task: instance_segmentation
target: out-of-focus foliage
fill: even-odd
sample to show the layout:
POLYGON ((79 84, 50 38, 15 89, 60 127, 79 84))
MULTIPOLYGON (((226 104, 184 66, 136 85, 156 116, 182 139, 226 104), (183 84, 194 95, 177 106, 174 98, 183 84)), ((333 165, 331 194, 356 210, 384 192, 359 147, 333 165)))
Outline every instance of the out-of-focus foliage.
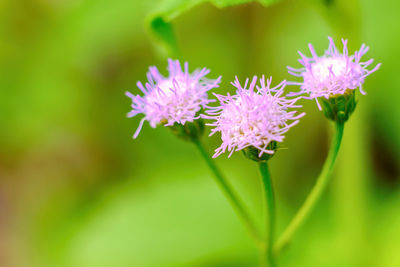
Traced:
MULTIPOLYGON (((211 178, 210 173, 192 145, 177 139, 163 126, 153 129, 146 124, 137 140, 131 140, 140 118, 126 119, 130 101, 123 93, 127 90, 138 93, 135 81, 146 79, 147 66, 154 64, 165 70, 167 59, 158 53, 148 31, 148 19, 161 9, 161 1, 99 0, 30 0, 20 1, 8 0, 0 2, 0 224, 0 266, 234 266, 257 266, 257 252, 241 223, 211 178)), ((399 169, 400 147, 400 77, 398 71, 400 32, 398 13, 400 2, 394 0, 380 1, 312 0, 308 1, 285 0, 269 6, 254 2, 230 7, 224 1, 200 2, 181 8, 175 13, 169 8, 160 16, 174 32, 181 59, 189 62, 190 69, 206 66, 212 70, 210 77, 224 76, 218 93, 233 92, 229 83, 237 74, 241 81, 254 74, 272 76, 276 83, 283 79, 293 79, 286 72, 286 65, 296 67, 297 50, 307 51, 307 43, 312 42, 320 54, 327 46, 327 35, 348 38, 351 50, 358 49, 363 41, 372 49, 365 55, 383 63, 382 68, 365 80, 366 96, 358 96, 357 109, 347 124, 335 176, 329 190, 293 243, 279 258, 280 266, 400 266, 400 200, 399 169)), ((284 228, 311 188, 323 162, 330 137, 329 124, 313 102, 302 101, 307 116, 288 133, 284 146, 271 161, 272 178, 277 191, 278 233, 284 228)), ((257 220, 261 219, 259 175, 256 166, 237 152, 229 159, 221 155, 217 162, 243 197, 257 220)), ((210 151, 219 145, 218 136, 204 138, 210 151)))
POLYGON ((165 0, 160 2, 151 14, 149 20, 150 30, 154 33, 155 39, 159 41, 159 45, 164 47, 166 51, 163 52, 170 55, 179 56, 179 49, 171 21, 182 13, 198 5, 206 3, 212 3, 215 7, 221 8, 253 2, 258 2, 265 6, 267 6, 279 0, 165 0))

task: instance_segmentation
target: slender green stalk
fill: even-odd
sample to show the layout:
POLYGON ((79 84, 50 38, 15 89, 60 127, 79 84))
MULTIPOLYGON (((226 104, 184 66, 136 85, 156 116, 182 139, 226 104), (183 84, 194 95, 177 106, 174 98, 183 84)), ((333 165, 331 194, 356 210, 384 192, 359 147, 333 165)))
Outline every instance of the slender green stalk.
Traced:
POLYGON ((289 243, 297 230, 305 221, 322 195, 324 191, 329 183, 335 163, 339 150, 343 134, 344 123, 336 123, 336 131, 327 157, 319 177, 317 179, 316 183, 314 187, 306 199, 304 203, 274 246, 273 253, 274 251, 274 255, 278 255, 281 250, 289 243))
POLYGON ((274 261, 274 256, 272 252, 272 248, 274 236, 275 222, 275 206, 274 193, 269 171, 268 166, 266 162, 260 162, 259 167, 262 177, 263 190, 264 194, 264 201, 265 213, 264 211, 266 228, 265 239, 265 253, 267 265, 271 267, 275 266, 274 261))
POLYGON ((248 229, 252 237, 255 241, 258 247, 263 247, 262 241, 255 225, 251 218, 234 191, 229 184, 225 179, 220 171, 217 167, 214 162, 206 151, 200 140, 193 140, 199 151, 213 173, 215 180, 227 197, 237 213, 244 223, 248 229))

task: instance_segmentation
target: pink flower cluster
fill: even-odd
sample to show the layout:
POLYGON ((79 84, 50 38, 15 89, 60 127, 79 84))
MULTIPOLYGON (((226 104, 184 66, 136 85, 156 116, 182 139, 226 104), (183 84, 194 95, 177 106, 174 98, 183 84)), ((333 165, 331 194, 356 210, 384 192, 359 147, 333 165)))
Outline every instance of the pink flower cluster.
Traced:
POLYGON ((291 95, 309 94, 304 98, 316 99, 319 109, 321 108, 318 102, 317 98, 322 97, 328 98, 335 95, 344 94, 346 90, 353 90, 358 88, 362 94, 366 93, 361 89, 365 78, 379 68, 381 64, 377 64, 372 70, 366 69, 373 63, 373 59, 361 63, 361 57, 370 49, 362 43, 360 50, 355 52, 354 55, 349 55, 347 45, 347 40, 342 39, 343 47, 342 53, 336 47, 332 38, 328 37, 329 41, 329 47, 323 56, 319 57, 310 43, 309 47, 312 57, 308 58, 299 51, 301 58, 299 61, 304 67, 299 69, 288 67, 289 73, 298 77, 303 77, 303 82, 291 82, 288 84, 299 85, 301 90, 299 93, 292 93, 291 95))
POLYGON ((205 68, 196 70, 190 74, 188 70, 188 63, 185 62, 183 71, 178 60, 174 61, 169 58, 168 63, 169 77, 163 77, 155 66, 151 66, 147 74, 148 82, 144 85, 139 81, 137 85, 144 95, 134 95, 126 91, 126 95, 132 99, 132 110, 128 113, 127 117, 133 117, 139 114, 145 114, 134 136, 135 139, 138 135, 143 125, 144 121, 148 121, 151 127, 155 128, 159 124, 163 124, 166 126, 171 126, 176 123, 180 124, 184 124, 198 119, 200 110, 214 100, 209 100, 207 92, 208 91, 219 86, 221 80, 221 76, 215 80, 206 79, 205 76, 211 71, 205 68))
POLYGON ((285 86, 285 80, 275 87, 271 88, 271 78, 266 81, 264 75, 259 81, 259 85, 256 85, 258 79, 255 75, 248 87, 249 79, 246 80, 243 87, 236 76, 236 81, 231 84, 237 88, 236 94, 232 96, 228 94, 227 96, 214 94, 220 102, 220 106, 208 108, 207 114, 202 117, 216 121, 207 125, 216 127, 211 130, 211 136, 217 132, 221 132, 222 145, 215 152, 214 157, 218 156, 227 150, 230 151, 229 158, 235 150, 236 151, 252 146, 259 150, 259 158, 265 153, 272 154, 276 151, 266 149, 268 145, 271 141, 282 142, 284 138, 284 134, 293 126, 299 122, 299 118, 305 115, 305 113, 298 114, 297 110, 289 111, 290 108, 297 108, 301 107, 295 103, 300 98, 288 99, 283 96, 283 90, 285 86))
POLYGON ((250 83, 248 78, 243 87, 237 79, 231 84, 237 89, 235 95, 215 95, 219 102, 219 106, 213 107, 207 105, 215 100, 208 99, 208 91, 219 86, 221 77, 214 80, 205 78, 210 71, 205 68, 189 73, 187 61, 182 69, 178 60, 168 60, 169 77, 165 77, 161 75, 156 67, 150 67, 147 76, 149 81, 144 85, 138 81, 137 85, 144 95, 134 95, 128 92, 125 94, 132 99, 132 109, 128 114, 128 118, 141 114, 145 115, 134 135, 136 139, 146 119, 153 128, 160 124, 170 126, 192 122, 201 117, 215 121, 206 125, 214 126, 210 135, 221 132, 222 145, 215 150, 214 158, 229 150, 231 156, 233 152, 249 147, 258 148, 260 158, 264 153, 271 154, 276 152, 267 148, 271 142, 282 142, 285 134, 291 127, 297 124, 304 113, 300 113, 295 109, 302 107, 295 103, 301 98, 315 99, 321 109, 317 99, 321 97, 328 98, 344 95, 348 90, 359 88, 361 93, 366 94, 361 88, 365 78, 380 67, 380 63, 370 70, 367 68, 373 63, 373 59, 361 63, 361 57, 369 50, 364 44, 353 55, 349 55, 347 47, 347 40, 343 40, 343 51, 339 52, 331 38, 329 38, 329 47, 323 56, 318 56, 310 43, 309 47, 312 55, 309 59, 300 52, 299 62, 304 66, 300 69, 288 68, 291 75, 304 78, 302 82, 282 82, 271 89, 271 78, 266 81, 263 75, 257 86, 258 77, 253 77, 250 83), (300 85, 300 91, 284 95, 283 91, 286 85, 300 85), (200 113, 204 108, 206 114, 200 113))

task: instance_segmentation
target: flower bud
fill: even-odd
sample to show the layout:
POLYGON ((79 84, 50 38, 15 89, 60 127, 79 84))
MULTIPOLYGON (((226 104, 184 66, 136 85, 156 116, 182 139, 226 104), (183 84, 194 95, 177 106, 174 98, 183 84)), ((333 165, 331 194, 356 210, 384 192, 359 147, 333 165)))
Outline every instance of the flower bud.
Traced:
MULTIPOLYGON (((260 152, 261 151, 253 146, 250 146, 243 149, 243 152, 246 157, 257 162, 264 162, 268 160, 273 157, 275 153, 269 154, 270 153, 266 153, 261 154, 260 152)), ((278 143, 275 141, 271 141, 267 146, 266 148, 267 150, 276 151, 278 147, 278 143)))
POLYGON ((320 102, 325 116, 330 119, 337 122, 342 123, 346 122, 355 109, 356 105, 355 94, 355 90, 347 89, 344 94, 333 95, 328 98, 323 98, 325 97, 320 98, 320 102))
POLYGON ((185 124, 175 123, 171 126, 169 126, 173 134, 177 136, 177 137, 187 141, 191 141, 196 140, 200 138, 204 132, 204 122, 202 119, 198 119, 191 122, 186 122, 185 124))

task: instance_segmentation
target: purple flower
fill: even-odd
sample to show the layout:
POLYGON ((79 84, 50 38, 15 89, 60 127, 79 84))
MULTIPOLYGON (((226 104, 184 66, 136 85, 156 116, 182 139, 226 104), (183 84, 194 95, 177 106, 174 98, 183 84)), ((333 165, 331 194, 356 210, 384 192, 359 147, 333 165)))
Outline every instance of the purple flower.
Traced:
POLYGON ((225 152, 226 150, 230 151, 229 158, 234 151, 238 151, 248 147, 253 147, 259 150, 259 158, 265 153, 273 154, 274 150, 267 149, 268 144, 273 141, 282 142, 284 138, 284 134, 293 126, 299 122, 298 119, 304 115, 304 113, 298 114, 297 111, 288 111, 289 108, 297 108, 302 106, 294 105, 299 98, 293 99, 288 99, 282 96, 285 85, 285 80, 274 88, 270 88, 271 82, 271 78, 265 82, 264 75, 260 80, 260 86, 256 86, 257 78, 255 75, 247 89, 249 79, 247 79, 243 88, 237 79, 231 84, 237 88, 236 95, 231 96, 230 93, 226 96, 214 94, 220 102, 220 106, 214 107, 209 107, 206 111, 208 115, 203 115, 204 118, 213 119, 216 121, 206 125, 216 127, 211 130, 211 136, 217 132, 221 132, 222 145, 215 150, 214 158, 225 152))
POLYGON ((143 96, 130 94, 132 93, 126 91, 126 95, 132 99, 132 110, 126 116, 133 117, 139 114, 144 114, 139 126, 134 135, 133 138, 137 137, 146 119, 149 123, 154 129, 160 123, 170 127, 176 123, 184 125, 187 122, 192 122, 199 118, 199 111, 209 103, 213 101, 208 99, 207 90, 218 87, 221 77, 215 80, 206 79, 205 76, 211 71, 205 68, 195 70, 191 75, 188 70, 188 63, 185 62, 183 72, 178 60, 169 59, 168 63, 169 77, 163 77, 155 66, 151 66, 147 74, 148 82, 144 85, 140 82, 137 83, 138 88, 143 92, 143 96))
POLYGON ((348 55, 347 40, 342 39, 343 47, 343 53, 339 52, 334 43, 332 38, 328 37, 329 41, 329 47, 323 56, 318 57, 312 45, 309 43, 309 48, 313 57, 308 58, 299 51, 301 58, 299 62, 305 67, 300 69, 296 69, 288 67, 289 73, 298 77, 303 77, 303 83, 291 82, 287 84, 301 85, 301 91, 298 93, 293 93, 290 95, 297 95, 305 93, 309 95, 308 99, 314 98, 317 102, 319 109, 321 109, 317 99, 319 97, 323 97, 328 98, 335 95, 343 95, 348 89, 353 90, 358 88, 362 94, 366 94, 362 89, 365 77, 378 69, 381 64, 376 65, 371 71, 366 68, 373 63, 373 59, 361 63, 361 57, 370 49, 362 43, 361 49, 352 55, 348 55))

